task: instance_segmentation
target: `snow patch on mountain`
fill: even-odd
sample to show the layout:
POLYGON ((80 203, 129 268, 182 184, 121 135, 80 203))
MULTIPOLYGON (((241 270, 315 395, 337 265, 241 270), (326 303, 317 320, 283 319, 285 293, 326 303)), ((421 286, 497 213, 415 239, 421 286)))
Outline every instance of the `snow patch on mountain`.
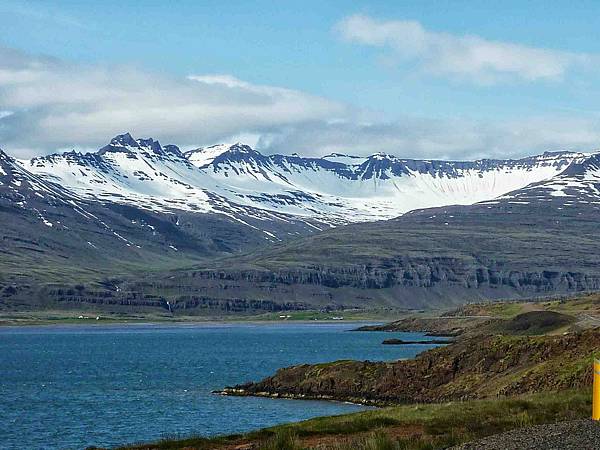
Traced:
POLYGON ((96 153, 69 152, 40 157, 22 163, 29 171, 69 189, 81 197, 102 201, 131 204, 139 207, 165 212, 181 210, 203 213, 215 212, 227 215, 233 220, 247 223, 248 218, 261 221, 286 221, 291 216, 310 222, 311 227, 322 228, 343 223, 389 219, 415 209, 456 204, 466 205, 489 200, 534 183, 552 179, 574 163, 583 161, 587 155, 581 153, 557 152, 516 160, 444 161, 403 159, 383 153, 376 153, 366 158, 337 153, 320 158, 304 158, 297 155, 264 155, 244 144, 218 145, 193 150, 183 153, 174 145, 163 146, 153 139, 135 139, 127 133, 118 136, 96 153))
POLYGON ((208 212, 212 210, 208 195, 202 187, 210 181, 187 160, 175 146, 166 146, 166 152, 158 141, 138 139, 134 141, 128 133, 116 137, 106 146, 95 153, 82 154, 76 151, 35 158, 27 163, 27 169, 52 181, 67 187, 82 196, 102 201, 111 201, 119 203, 129 203, 149 209, 162 210, 181 209, 208 212))
POLYGON ((331 153, 331 154, 323 156, 323 159, 329 161, 343 164, 348 165, 358 165, 364 162, 367 158, 350 155, 338 153, 331 153))
POLYGON ((560 208, 573 206, 579 204, 600 205, 600 154, 591 154, 582 159, 575 161, 559 174, 550 179, 528 185, 523 188, 499 197, 500 200, 512 200, 527 201, 531 203, 538 203, 549 202, 560 208))
POLYGON ((196 149, 185 152, 184 154, 190 162, 200 168, 206 167, 209 164, 213 162, 215 158, 219 156, 229 150, 230 146, 223 144, 219 144, 213 146, 201 148, 196 149))

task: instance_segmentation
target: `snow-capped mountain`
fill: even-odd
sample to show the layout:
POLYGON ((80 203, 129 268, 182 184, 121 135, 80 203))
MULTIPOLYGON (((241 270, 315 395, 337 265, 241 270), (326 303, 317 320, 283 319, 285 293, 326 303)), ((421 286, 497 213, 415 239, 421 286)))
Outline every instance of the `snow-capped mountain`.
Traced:
POLYGON ((573 164, 563 172, 560 176, 556 177, 556 184, 552 185, 555 194, 553 194, 575 199, 580 202, 584 203, 589 200, 596 204, 600 204, 600 154, 595 154, 584 160, 573 164), (556 193, 560 190, 560 194, 556 193))
POLYGON ((49 205, 53 207, 66 205, 77 210, 82 216, 87 214, 80 204, 78 197, 69 190, 60 185, 48 181, 24 169, 19 162, 5 153, 0 148, 0 198, 7 202, 13 207, 17 208, 30 209, 36 213, 42 222, 47 226, 54 226, 44 216, 45 209, 41 209, 43 205, 49 205))
POLYGON ((499 200, 507 200, 513 203, 530 204, 549 202, 559 206, 558 207, 588 206, 594 209, 600 209, 600 154, 593 154, 586 158, 574 162, 561 173, 550 179, 529 185, 517 191, 508 193, 500 197, 499 200))
MULTIPOLYGON (((4 282, 26 283, 33 272, 42 277, 63 279, 73 276, 80 270, 99 273, 117 272, 125 266, 129 268, 166 265, 170 267, 187 261, 235 253, 262 245, 265 241, 278 241, 289 235, 303 235, 315 230, 315 226, 307 219, 301 220, 275 213, 270 214, 268 220, 263 212, 241 207, 216 214, 203 214, 174 207, 164 212, 166 202, 156 205, 142 203, 136 206, 136 200, 145 201, 158 183, 148 186, 142 195, 136 183, 121 183, 129 180, 128 172, 115 162, 122 158, 137 170, 140 160, 166 171, 169 166, 175 167, 177 157, 184 168, 187 160, 181 156, 176 148, 159 146, 153 141, 124 145, 114 142, 97 153, 82 155, 74 152, 48 157, 45 161, 63 169, 62 176, 32 173, 16 160, 0 150, 0 252, 0 292, 4 282), (121 197, 125 187, 131 188, 131 197, 121 197), (104 190, 93 190, 95 184, 101 185, 104 190), (254 219, 252 215, 261 215, 261 220, 254 219), (58 275, 57 268, 66 272, 58 275), (78 183, 79 176, 85 180, 78 183)), ((195 173, 199 170, 187 163, 195 173)), ((217 200, 211 193, 206 197, 217 200)))
POLYGON ((456 204, 466 205, 488 200, 535 183, 551 179, 560 174, 573 163, 582 162, 587 155, 581 153, 557 152, 515 160, 441 161, 405 159, 381 153, 367 157, 333 154, 318 158, 306 158, 296 155, 264 155, 244 144, 219 145, 193 150, 183 153, 174 145, 163 146, 153 139, 135 139, 129 134, 122 134, 95 153, 68 152, 21 161, 22 166, 43 179, 57 183, 83 198, 129 204, 160 212, 182 211, 224 214, 244 222, 248 216, 259 221, 286 220, 291 217, 321 228, 345 223, 389 219, 415 209, 456 204))
MULTIPOLYGON (((237 193, 237 200, 252 201, 259 207, 295 214, 317 215, 333 223, 369 221, 393 218, 414 209, 456 204, 470 204, 490 199, 535 182, 549 179, 560 173, 573 162, 585 157, 579 153, 546 153, 542 155, 518 160, 483 160, 471 162, 427 161, 404 159, 380 153, 363 158, 337 154, 316 158, 278 155, 264 156, 246 146, 237 144, 217 155, 211 150, 211 161, 198 166, 212 176, 219 185, 226 185, 237 193)), ((188 156, 193 162, 193 156, 203 151, 197 151, 188 156)))
POLYGON ((490 297, 519 295, 523 292, 552 292, 599 288, 595 237, 600 209, 600 155, 565 152, 550 153, 517 160, 431 161, 404 159, 380 153, 365 157, 337 154, 308 159, 297 155, 265 155, 243 144, 213 146, 182 153, 178 147, 124 134, 94 153, 66 152, 20 162, 0 151, 0 290, 20 301, 86 302, 165 308, 164 292, 172 292, 182 308, 266 309, 349 304, 411 300, 417 307, 423 300, 450 293, 458 302, 476 295, 490 297), (74 287, 82 279, 97 283, 83 294, 74 287), (331 226, 397 217, 393 220, 356 224, 326 232, 331 226), (129 283, 126 278, 138 279, 142 273, 145 281, 129 283), (470 287, 484 285, 479 295, 470 287), (47 287, 46 282, 57 283, 62 287, 47 287))
POLYGON ((46 179, 66 187, 84 197, 101 200, 135 204, 150 209, 185 209, 208 213, 211 209, 208 200, 208 196, 201 187, 207 180, 182 154, 176 146, 163 146, 151 139, 135 141, 128 133, 116 137, 107 145, 95 153, 81 153, 74 151, 35 158, 29 161, 22 161, 23 166, 28 170, 46 179))

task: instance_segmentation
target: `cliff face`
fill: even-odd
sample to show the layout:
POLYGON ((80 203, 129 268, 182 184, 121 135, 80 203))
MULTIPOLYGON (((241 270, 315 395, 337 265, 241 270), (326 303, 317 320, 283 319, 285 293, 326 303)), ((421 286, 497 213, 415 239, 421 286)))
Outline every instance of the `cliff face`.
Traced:
POLYGON ((387 307, 401 307, 416 308, 451 306, 474 300, 539 297, 588 291, 600 290, 600 274, 585 272, 549 270, 531 271, 512 270, 495 265, 491 268, 452 258, 421 258, 417 261, 406 258, 387 263, 385 267, 353 266, 317 266, 274 270, 244 269, 227 269, 184 271, 168 277, 159 276, 155 279, 121 280, 95 285, 55 285, 48 287, 31 286, 27 289, 8 286, 0 292, 0 304, 17 304, 21 299, 66 308, 93 306, 105 309, 170 311, 176 314, 251 313, 329 308, 333 309, 387 307))
POLYGON ((279 303, 274 301, 240 297, 224 298, 196 295, 179 295, 174 299, 168 296, 160 295, 150 292, 107 289, 92 289, 79 285, 62 287, 44 287, 38 290, 34 287, 14 289, 10 287, 0 290, 0 307, 5 306, 15 305, 21 309, 36 307, 40 305, 64 309, 83 309, 87 308, 109 310, 116 312, 169 312, 175 315, 180 314, 200 315, 204 313, 209 314, 246 314, 268 312, 305 310, 309 307, 305 303, 288 301, 279 303))
POLYGON ((424 352, 415 359, 388 363, 374 362, 341 361, 323 364, 296 366, 279 370, 275 375, 256 383, 249 383, 225 389, 223 393, 229 395, 248 395, 281 397, 334 399, 376 404, 386 404, 447 401, 586 387, 591 385, 592 375, 592 356, 600 341, 600 331, 593 330, 561 336, 512 337, 506 336, 496 336, 469 338, 445 347, 424 352))
POLYGON ((236 282, 312 285, 328 288, 384 289, 398 287, 413 288, 430 288, 438 286, 454 286, 467 289, 492 288, 508 287, 523 291, 540 292, 593 290, 600 288, 600 274, 577 271, 559 271, 545 270, 535 271, 513 270, 509 267, 487 267, 470 263, 457 258, 421 258, 413 260, 407 258, 389 264, 385 267, 354 266, 350 267, 315 266, 304 269, 269 271, 248 270, 244 271, 207 271, 193 272, 191 276, 199 280, 236 282))
POLYGON ((326 307, 335 309, 346 308, 367 308, 387 306, 396 307, 420 308, 451 306, 478 299, 495 299, 551 296, 561 294, 600 290, 600 273, 571 270, 524 270, 512 269, 509 264, 494 264, 489 267, 463 258, 424 258, 412 259, 407 257, 384 261, 377 265, 307 265, 303 267, 282 267, 273 270, 259 269, 220 269, 192 271, 150 283, 136 282, 131 288, 143 291, 154 290, 175 292, 179 294, 171 298, 172 303, 190 302, 190 297, 198 296, 216 300, 251 299, 279 304, 285 310, 291 305, 301 305, 305 309, 326 307))

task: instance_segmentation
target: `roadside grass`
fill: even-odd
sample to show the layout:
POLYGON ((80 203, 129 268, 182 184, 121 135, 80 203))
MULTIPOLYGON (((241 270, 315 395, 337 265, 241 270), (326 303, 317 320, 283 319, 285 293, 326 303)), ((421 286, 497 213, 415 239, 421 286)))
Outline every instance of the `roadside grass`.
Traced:
POLYGON ((535 394, 512 398, 504 398, 433 404, 406 405, 366 411, 347 415, 317 418, 297 423, 287 424, 261 430, 243 435, 237 435, 209 438, 165 439, 155 443, 122 447, 121 449, 216 449, 251 443, 264 450, 310 448, 317 444, 320 448, 334 450, 357 449, 361 450, 428 449, 443 448, 501 432, 533 425, 584 418, 589 416, 591 409, 591 390, 578 390, 535 394))
POLYGON ((274 435, 267 440, 265 444, 261 446, 261 450, 301 450, 303 448, 297 435, 293 430, 287 429, 282 429, 276 431, 274 435))

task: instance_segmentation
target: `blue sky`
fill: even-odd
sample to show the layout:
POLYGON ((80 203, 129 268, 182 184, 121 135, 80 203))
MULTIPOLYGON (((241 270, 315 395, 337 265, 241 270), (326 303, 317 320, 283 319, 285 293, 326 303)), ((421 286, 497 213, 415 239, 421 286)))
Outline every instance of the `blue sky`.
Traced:
POLYGON ((383 150, 400 156, 454 158, 490 156, 517 156, 555 148, 583 149, 600 146, 599 105, 600 2, 501 2, 442 2, 412 1, 345 2, 190 1, 169 2, 97 1, 14 2, 6 0, 0 4, 0 46, 4 49, 5 71, 12 73, 10 81, 0 86, 0 148, 26 155, 73 147, 91 149, 101 145, 109 133, 131 128, 134 134, 147 134, 188 147, 241 138, 249 139, 266 151, 319 154, 334 150, 365 154, 383 150), (36 67, 35 81, 14 80, 26 67, 36 67), (187 93, 188 76, 198 76, 199 91, 187 93), (119 90, 114 112, 102 94, 115 95, 112 88, 119 90), (148 96, 140 103, 141 92, 126 94, 142 86, 148 96), (52 99, 47 93, 31 98, 45 86, 53 92, 52 99), (170 103, 170 92, 173 98, 189 97, 189 102, 170 103), (168 111, 175 111, 187 127, 170 117, 168 111), (216 108, 207 98, 216 98, 224 107, 216 108), (92 101, 104 104, 94 109, 92 101))

